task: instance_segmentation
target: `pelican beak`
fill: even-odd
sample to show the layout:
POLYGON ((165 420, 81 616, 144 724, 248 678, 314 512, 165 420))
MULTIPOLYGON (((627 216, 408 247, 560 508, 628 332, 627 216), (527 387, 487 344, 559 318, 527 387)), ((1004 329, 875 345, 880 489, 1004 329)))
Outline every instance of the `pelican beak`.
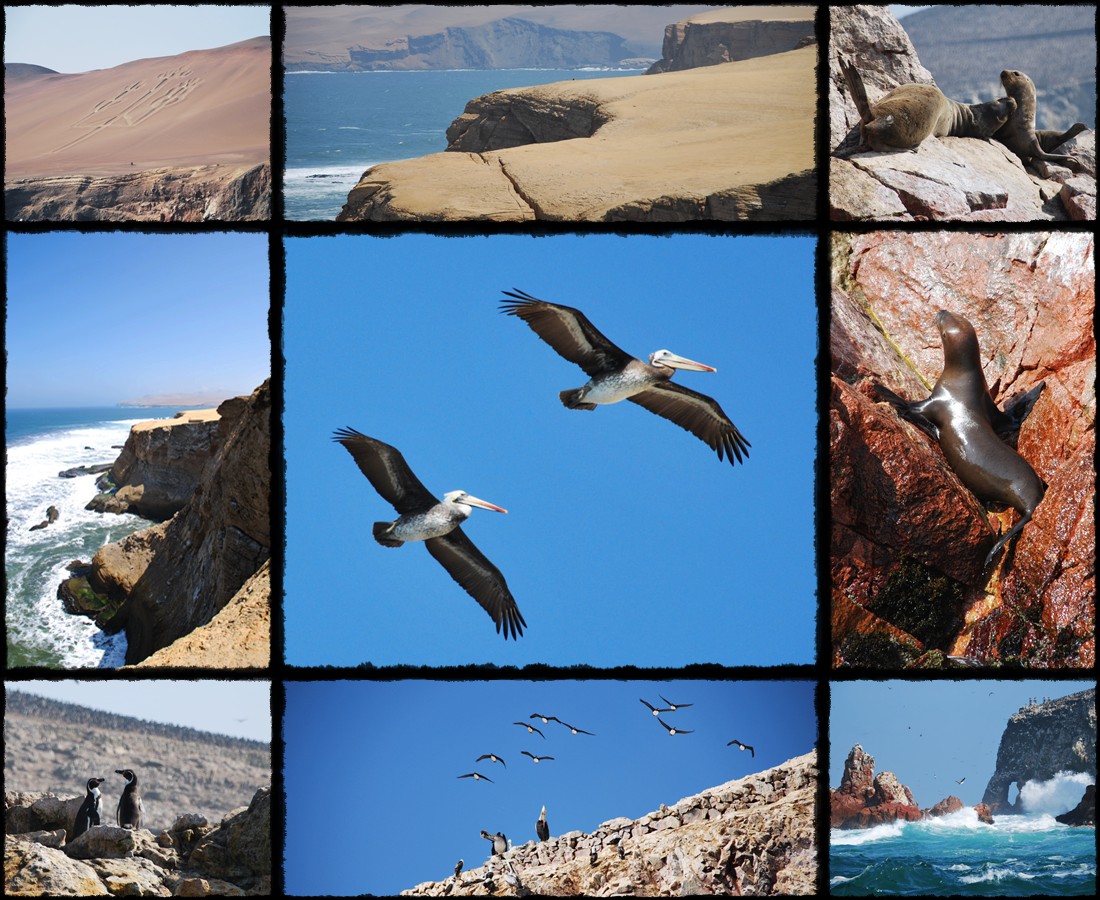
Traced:
POLYGON ((507 513, 508 511, 487 501, 480 499, 468 494, 467 494, 459 501, 464 504, 502 513, 507 513))
POLYGON ((685 358, 672 353, 668 353, 659 360, 661 364, 669 367, 691 371, 708 372, 717 372, 716 368, 708 365, 685 358))

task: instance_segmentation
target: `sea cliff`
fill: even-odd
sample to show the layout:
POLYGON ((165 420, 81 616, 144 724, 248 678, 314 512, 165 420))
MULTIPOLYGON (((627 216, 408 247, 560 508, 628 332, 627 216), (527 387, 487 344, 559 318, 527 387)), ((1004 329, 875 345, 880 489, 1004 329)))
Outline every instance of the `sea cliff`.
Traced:
POLYGON ((218 645, 218 653, 202 652, 209 642, 196 639, 188 653, 182 645, 173 657, 176 665, 267 666, 269 659, 269 584, 263 567, 270 555, 270 388, 267 381, 248 398, 226 401, 215 452, 205 465, 190 499, 171 519, 101 548, 94 556, 88 581, 92 589, 122 603, 113 625, 125 628, 128 642, 127 663, 136 663, 209 623, 228 605, 237 610, 218 621, 231 630, 218 645))
POLYGON ((503 858, 493 857, 485 865, 436 882, 425 882, 401 893, 409 896, 478 895, 494 894, 510 863, 519 879, 518 893, 551 896, 660 896, 696 894, 814 894, 817 869, 814 810, 818 771, 815 751, 768 770, 720 785, 634 820, 619 818, 602 823, 592 834, 575 831, 515 847, 503 858))
MULTIPOLYGON (((472 100, 448 130, 448 150, 416 159, 379 164, 366 171, 351 192, 337 221, 524 221, 655 222, 809 219, 815 214, 816 186, 813 147, 816 45, 799 49, 656 75, 564 82, 500 91, 472 100)), ((782 22, 765 21, 761 27, 782 27, 782 22)))

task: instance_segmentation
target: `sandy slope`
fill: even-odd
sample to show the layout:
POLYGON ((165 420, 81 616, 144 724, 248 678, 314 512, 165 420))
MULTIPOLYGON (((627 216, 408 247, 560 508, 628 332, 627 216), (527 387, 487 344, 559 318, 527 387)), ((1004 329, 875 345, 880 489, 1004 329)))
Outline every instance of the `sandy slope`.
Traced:
POLYGON ((66 174, 99 175, 119 174, 161 167, 212 164, 257 164, 269 161, 270 83, 271 46, 269 37, 260 37, 216 49, 193 51, 174 56, 138 60, 112 68, 77 74, 29 74, 24 66, 21 78, 5 80, 7 128, 7 176, 11 178, 66 174))

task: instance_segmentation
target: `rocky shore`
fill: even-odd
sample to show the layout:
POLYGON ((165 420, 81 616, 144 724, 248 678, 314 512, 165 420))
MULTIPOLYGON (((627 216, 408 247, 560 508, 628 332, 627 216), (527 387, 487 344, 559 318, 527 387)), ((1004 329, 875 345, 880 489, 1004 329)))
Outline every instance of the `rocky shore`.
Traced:
MULTIPOLYGON (((652 75, 565 82, 495 92, 472 100, 448 131, 448 151, 415 159, 381 164, 368 169, 351 193, 337 221, 659 221, 811 219, 815 213, 816 183, 813 151, 815 45, 775 52, 784 45, 758 39, 754 58, 721 62, 720 31, 703 29, 685 59, 707 62, 700 67, 652 75)), ((812 17, 804 7, 753 7, 763 29, 786 29, 785 17, 812 31, 812 17)), ((731 9, 724 14, 739 22, 743 14, 731 9)))
POLYGON ((240 166, 216 165, 153 169, 118 175, 61 175, 13 178, 5 182, 5 215, 9 221, 127 221, 160 222, 249 221, 265 220, 271 217, 271 170, 269 164, 240 166))
POLYGON ((401 893, 409 896, 484 895, 495 893, 510 863, 520 881, 519 892, 550 896, 644 896, 700 894, 814 894, 816 887, 817 860, 814 832, 814 806, 818 773, 816 753, 812 752, 771 769, 730 782, 660 808, 636 820, 617 818, 604 823, 590 834, 575 831, 512 848, 504 858, 494 857, 485 865, 436 882, 425 882, 401 893))
POLYGON ((162 651, 146 664, 219 667, 267 667, 270 659, 270 584, 267 563, 270 556, 270 387, 266 382, 248 398, 232 398, 215 411, 136 426, 112 470, 139 504, 152 497, 162 513, 179 506, 169 519, 97 550, 82 584, 67 582, 69 595, 75 595, 108 631, 126 630, 128 645, 127 664, 137 664, 162 651))

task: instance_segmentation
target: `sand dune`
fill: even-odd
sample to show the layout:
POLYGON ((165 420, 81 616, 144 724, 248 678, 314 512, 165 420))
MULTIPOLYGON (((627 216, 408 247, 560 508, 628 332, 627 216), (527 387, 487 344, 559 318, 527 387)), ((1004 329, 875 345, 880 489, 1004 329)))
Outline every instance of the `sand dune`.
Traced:
POLYGON ((256 164, 269 162, 270 80, 271 46, 269 37, 260 37, 216 49, 192 51, 174 56, 138 60, 112 68, 77 74, 57 74, 33 65, 9 65, 5 88, 7 124, 7 177, 12 178, 68 174, 109 175, 160 167, 220 164, 256 164))

